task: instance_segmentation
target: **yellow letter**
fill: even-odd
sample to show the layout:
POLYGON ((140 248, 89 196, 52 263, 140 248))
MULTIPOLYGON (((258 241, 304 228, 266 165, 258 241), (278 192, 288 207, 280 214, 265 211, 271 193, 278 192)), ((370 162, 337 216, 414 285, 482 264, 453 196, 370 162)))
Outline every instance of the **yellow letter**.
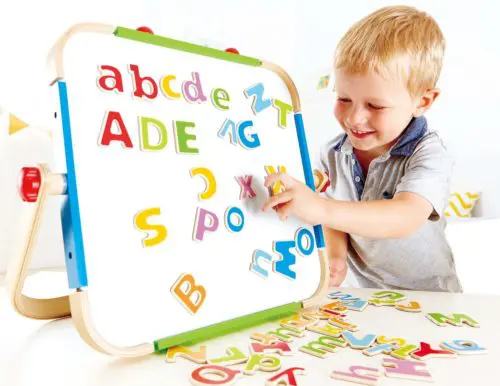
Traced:
POLYGON ((142 242, 144 247, 148 247, 156 245, 160 243, 166 239, 167 235, 167 229, 162 225, 150 225, 147 221, 150 216, 156 215, 160 215, 160 208, 152 208, 141 211, 134 218, 134 224, 137 229, 143 231, 156 231, 157 235, 154 237, 148 237, 144 238, 142 242))

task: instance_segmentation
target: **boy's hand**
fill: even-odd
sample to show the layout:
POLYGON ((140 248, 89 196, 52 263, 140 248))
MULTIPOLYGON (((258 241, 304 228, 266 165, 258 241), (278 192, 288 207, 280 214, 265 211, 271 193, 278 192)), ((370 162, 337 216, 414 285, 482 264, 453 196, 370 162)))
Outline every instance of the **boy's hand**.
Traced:
POLYGON ((288 216, 293 215, 297 217, 302 221, 312 225, 320 224, 324 215, 326 200, 306 185, 285 173, 276 173, 265 177, 265 187, 272 187, 275 183, 280 182, 285 187, 284 191, 269 198, 264 205, 262 211, 268 211, 275 208, 279 214, 281 220, 286 220, 288 216))
POLYGON ((329 262, 330 267, 329 268, 330 276, 329 287, 338 287, 342 284, 346 277, 348 268, 346 259, 330 259, 329 262))

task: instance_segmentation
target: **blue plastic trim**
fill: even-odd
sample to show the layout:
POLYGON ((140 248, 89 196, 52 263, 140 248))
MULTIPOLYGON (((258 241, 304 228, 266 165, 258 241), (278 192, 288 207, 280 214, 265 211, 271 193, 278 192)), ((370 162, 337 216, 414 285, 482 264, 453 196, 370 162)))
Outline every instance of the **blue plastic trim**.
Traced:
MULTIPOLYGON (((310 160, 304 126, 303 122, 302 113, 298 112, 294 113, 294 117, 297 134, 301 156, 302 163, 306 185, 315 191, 314 183, 314 179, 312 170, 310 160)), ((316 243, 317 248, 323 248, 325 244, 324 245, 324 240, 321 225, 314 225, 314 231, 316 243)))
POLYGON ((67 183, 67 197, 63 204, 61 211, 61 216, 65 253, 65 258, 67 270, 69 288, 74 289, 88 286, 81 222, 79 208, 75 168, 72 140, 67 87, 65 82, 59 81, 58 84, 65 151, 66 155, 67 183))

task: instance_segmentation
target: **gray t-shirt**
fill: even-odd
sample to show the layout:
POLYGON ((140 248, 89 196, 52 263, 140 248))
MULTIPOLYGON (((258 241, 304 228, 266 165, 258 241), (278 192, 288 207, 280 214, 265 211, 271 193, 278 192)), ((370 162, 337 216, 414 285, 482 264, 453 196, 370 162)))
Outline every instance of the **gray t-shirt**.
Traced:
POLYGON ((426 119, 421 117, 412 120, 397 143, 385 154, 373 160, 365 177, 347 135, 343 134, 330 141, 322 148, 320 158, 321 168, 329 174, 330 186, 324 195, 337 200, 350 201, 365 201, 391 199, 397 192, 412 192, 420 195, 429 201, 435 210, 421 228, 409 236, 399 239, 373 239, 352 234, 348 235, 348 261, 349 267, 362 287, 457 292, 462 292, 462 287, 457 275, 453 255, 445 235, 446 220, 443 213, 448 201, 449 193, 449 183, 454 163, 437 133, 428 129, 426 119))

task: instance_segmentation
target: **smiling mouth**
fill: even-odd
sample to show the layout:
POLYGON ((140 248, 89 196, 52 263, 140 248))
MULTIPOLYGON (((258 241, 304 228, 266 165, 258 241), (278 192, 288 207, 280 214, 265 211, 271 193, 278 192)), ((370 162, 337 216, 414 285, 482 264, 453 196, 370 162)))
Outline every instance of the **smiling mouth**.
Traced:
POLYGON ((370 135, 375 133, 375 131, 374 130, 364 131, 352 129, 349 129, 350 132, 357 138, 364 138, 370 135))

